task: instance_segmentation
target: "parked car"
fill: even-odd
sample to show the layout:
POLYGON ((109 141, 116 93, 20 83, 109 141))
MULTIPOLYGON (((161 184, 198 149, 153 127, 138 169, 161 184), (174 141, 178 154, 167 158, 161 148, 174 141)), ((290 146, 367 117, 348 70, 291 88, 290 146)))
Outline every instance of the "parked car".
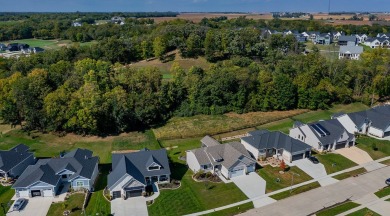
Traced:
POLYGON ((14 211, 21 211, 19 210, 23 209, 24 205, 26 204, 27 200, 23 198, 19 198, 19 199, 15 201, 13 208, 14 211))
POLYGON ((390 178, 388 178, 385 182, 386 184, 390 186, 390 178))
POLYGON ((308 157, 308 159, 314 164, 318 164, 319 162, 319 161, 316 157, 312 156, 308 157))

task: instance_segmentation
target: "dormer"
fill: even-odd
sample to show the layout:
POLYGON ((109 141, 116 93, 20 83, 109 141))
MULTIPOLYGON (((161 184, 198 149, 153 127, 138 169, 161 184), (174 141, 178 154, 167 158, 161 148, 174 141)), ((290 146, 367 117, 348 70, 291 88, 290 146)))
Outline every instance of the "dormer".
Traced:
POLYGON ((152 156, 151 155, 147 162, 146 167, 148 171, 150 171, 161 170, 162 168, 162 167, 158 161, 152 156))

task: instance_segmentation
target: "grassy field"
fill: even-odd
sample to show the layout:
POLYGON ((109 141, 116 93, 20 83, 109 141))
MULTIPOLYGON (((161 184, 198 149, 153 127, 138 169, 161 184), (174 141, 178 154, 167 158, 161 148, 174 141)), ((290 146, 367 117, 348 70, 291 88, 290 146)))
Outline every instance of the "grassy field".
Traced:
POLYGON ((312 178, 296 166, 290 167, 289 170, 280 175, 279 171, 282 170, 278 167, 275 168, 268 165, 268 166, 263 167, 256 172, 267 182, 266 187, 266 193, 268 193, 274 191, 291 186, 291 182, 293 173, 297 174, 298 175, 294 175, 294 184, 298 184, 307 181, 311 180, 312 178), (279 181, 276 180, 279 179, 279 181))
POLYGON ((340 180, 341 180, 361 174, 366 172, 368 171, 364 168, 359 168, 359 169, 344 173, 334 176, 333 178, 340 180))
POLYGON ((191 117, 174 117, 168 121, 166 125, 159 128, 153 129, 155 134, 158 139, 174 139, 203 136, 208 134, 212 135, 234 131, 246 128, 248 128, 293 116, 306 112, 308 110, 294 110, 290 111, 259 112, 257 112, 242 114, 230 113, 223 115, 199 115, 191 117))
POLYGON ((360 135, 360 136, 357 140, 357 147, 367 152, 374 160, 388 156, 390 156, 390 141, 380 140, 371 137, 365 136, 360 135), (373 149, 373 145, 376 145, 376 150, 373 149))
POLYGON ((82 43, 76 43, 69 40, 49 40, 35 39, 31 38, 33 39, 24 39, 18 40, 6 41, 0 42, 3 43, 7 44, 12 43, 23 43, 27 44, 31 47, 39 47, 50 50, 51 49, 58 49, 65 46, 69 46, 78 44, 81 46, 89 46, 98 42, 94 41, 82 43))
POLYGON ((279 200, 287 198, 291 196, 292 196, 308 191, 322 186, 317 182, 314 182, 297 188, 292 189, 291 193, 290 194, 290 190, 280 193, 270 196, 270 198, 272 198, 276 200, 279 200))
POLYGON ((82 207, 84 200, 85 194, 83 193, 74 193, 76 194, 72 194, 66 201, 57 203, 54 203, 51 205, 47 215, 50 216, 54 216, 63 215, 64 210, 68 210, 72 213, 69 215, 78 215, 82 214, 82 207))
POLYGON ((254 208, 253 203, 251 202, 244 204, 234 207, 223 210, 208 214, 205 215, 209 216, 232 216, 241 213, 245 212, 250 209, 254 208))
POLYGON ((316 216, 333 216, 342 213, 359 206, 359 204, 352 202, 348 202, 344 203, 335 207, 321 211, 317 213, 316 212, 316 216))
MULTIPOLYGON (((163 141, 162 146, 172 148, 168 152, 171 163, 172 178, 181 180, 181 188, 174 190, 162 190, 160 195, 151 206, 148 207, 149 215, 182 215, 218 207, 248 199, 233 183, 226 184, 222 183, 201 183, 195 182, 192 178, 193 173, 186 167, 185 162, 177 158, 187 150, 200 147, 200 140, 195 138, 191 139, 168 141, 163 141)), ((232 213, 237 213, 240 211, 234 212, 234 208, 232 213)))
POLYGON ((318 159, 325 167, 327 174, 335 173, 336 172, 349 168, 356 166, 357 166, 357 164, 350 160, 338 154, 329 153, 327 154, 314 154, 318 159))
POLYGON ((387 187, 386 187, 376 192, 375 191, 375 195, 379 198, 380 198, 390 195, 390 186, 389 186, 387 187))
POLYGON ((9 208, 6 207, 6 209, 3 208, 3 204, 5 208, 5 206, 8 206, 9 201, 11 205, 12 202, 10 202, 11 199, 14 195, 14 190, 9 186, 10 187, 5 187, 0 185, 0 203, 2 204, 1 207, 0 212, 0 216, 5 216, 9 208))
POLYGON ((298 115, 292 117, 269 123, 256 127, 259 129, 267 129, 273 131, 281 131, 285 133, 288 133, 290 128, 292 128, 294 122, 296 121, 300 121, 304 123, 308 123, 313 122, 320 120, 326 120, 331 118, 331 115, 339 112, 343 112, 347 113, 360 111, 368 108, 367 106, 361 103, 351 103, 353 104, 343 105, 335 105, 331 108, 328 110, 322 110, 312 111, 298 115))
POLYGON ((347 215, 348 216, 379 216, 381 215, 367 208, 364 208, 362 209, 347 215))

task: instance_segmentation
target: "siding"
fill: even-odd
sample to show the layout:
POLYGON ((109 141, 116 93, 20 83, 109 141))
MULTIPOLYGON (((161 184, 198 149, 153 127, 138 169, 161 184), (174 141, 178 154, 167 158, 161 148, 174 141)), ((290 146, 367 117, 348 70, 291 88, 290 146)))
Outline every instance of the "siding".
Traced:
POLYGON ((199 171, 201 169, 200 165, 193 152, 189 151, 187 151, 186 154, 186 158, 189 169, 190 169, 195 173, 199 171))
POLYGON ((89 182, 90 187, 93 188, 95 181, 99 173, 98 166, 98 162, 95 167, 90 181, 89 182))
POLYGON ((75 179, 71 182, 71 184, 72 188, 77 189, 75 190, 82 188, 84 188, 90 190, 91 188, 89 184, 89 179, 83 179, 77 178, 75 179), (77 186, 77 182, 81 182, 79 181, 83 182, 83 186, 77 186))
POLYGON ((384 132, 382 130, 375 128, 371 126, 370 126, 368 130, 368 133, 377 137, 383 138, 384 134, 384 132))
POLYGON ((256 160, 259 158, 259 150, 246 142, 242 140, 241 141, 241 142, 247 150, 248 151, 254 156, 256 160))
POLYGON ((358 132, 357 125, 355 125, 355 123, 350 119, 348 115, 344 115, 338 118, 337 119, 349 133, 354 134, 356 132, 358 132))

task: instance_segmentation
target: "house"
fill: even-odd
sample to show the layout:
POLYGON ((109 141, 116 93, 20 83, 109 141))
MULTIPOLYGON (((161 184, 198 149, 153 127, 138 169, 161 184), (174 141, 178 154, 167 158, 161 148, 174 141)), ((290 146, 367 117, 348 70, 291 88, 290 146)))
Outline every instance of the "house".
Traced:
POLYGON ((366 39, 367 41, 368 37, 366 34, 357 34, 355 35, 358 41, 356 42, 360 43, 364 43, 366 39))
POLYGON ((360 58, 361 53, 363 53, 363 47, 361 46, 340 46, 339 51, 339 59, 344 59, 359 60, 360 58))
POLYGON ((124 20, 125 22, 125 18, 123 17, 115 16, 111 18, 111 22, 117 24, 124 25, 125 24, 124 20))
POLYGON ((368 38, 364 43, 364 45, 369 46, 369 47, 374 49, 381 46, 381 41, 379 41, 379 38, 368 38))
POLYGON ((295 37, 298 42, 302 42, 303 43, 307 41, 307 37, 305 35, 301 34, 294 34, 295 37))
POLYGON ((338 43, 341 46, 345 46, 349 43, 347 42, 351 42, 355 45, 359 44, 358 43, 358 40, 356 36, 340 36, 338 43))
POLYGON ((258 131, 250 132, 249 131, 248 136, 241 138, 241 142, 244 146, 252 155, 255 159, 260 160, 264 160, 269 157, 276 157, 281 158, 288 162, 305 158, 310 155, 311 150, 311 146, 308 145, 300 140, 295 139, 279 131, 271 132, 267 130, 262 130, 258 131))
POLYGON ((0 43, 0 51, 5 51, 7 48, 8 47, 4 44, 0 43))
POLYGON ((382 38, 389 39, 390 37, 390 33, 378 33, 377 36, 377 38, 382 38))
POLYGON ((344 32, 340 31, 336 32, 331 33, 333 34, 333 40, 335 41, 339 40, 340 36, 344 36, 346 34, 344 32))
POLYGON ((7 180, 9 178, 16 178, 20 176, 23 172, 29 165, 33 165, 35 163, 35 159, 33 155, 33 153, 29 152, 29 147, 23 144, 20 144, 12 148, 7 151, 0 151, 0 177, 4 178, 7 180))
POLYGON ((21 51, 21 50, 29 48, 29 45, 27 44, 11 43, 9 44, 8 45, 6 49, 7 50, 11 52, 14 51, 21 51))
POLYGON ((76 149, 59 158, 41 159, 34 165, 27 166, 27 168, 17 180, 12 187, 15 191, 17 197, 52 197, 57 195, 64 188, 70 187, 74 190, 86 190, 93 191, 93 186, 98 174, 98 166, 99 158, 92 156, 93 152, 85 149, 76 149))
POLYGON ((316 150, 321 152, 324 151, 329 151, 347 147, 354 146, 355 144, 355 136, 347 131, 340 122, 336 119, 330 119, 332 120, 321 121, 309 124, 304 124, 299 122, 295 122, 293 127, 290 131, 289 135, 293 138, 300 140, 311 146, 316 150))
POLYGON ((29 48, 23 49, 21 50, 23 54, 28 54, 35 53, 33 54, 39 53, 44 51, 44 49, 39 47, 31 47, 29 48))
POLYGON ((331 44, 333 41, 333 36, 331 34, 325 33, 321 33, 323 34, 316 35, 315 42, 313 43, 318 44, 328 45, 331 44))
POLYGON ((154 150, 144 149, 138 152, 114 154, 112 156, 112 171, 108 176, 108 189, 113 199, 121 197, 125 199, 130 197, 143 196, 145 189, 148 185, 163 183, 169 183, 171 174, 166 149, 154 150))
POLYGON ((72 23, 72 26, 75 27, 81 27, 82 25, 82 23, 78 21, 76 21, 72 23))
POLYGON ((306 33, 308 36, 307 40, 309 40, 313 42, 313 44, 316 40, 317 36, 321 35, 320 34, 320 32, 315 32, 311 31, 306 33))
POLYGON ((248 152, 242 144, 238 142, 231 142, 231 143, 215 145, 207 147, 202 147, 198 149, 190 150, 186 152, 186 157, 187 163, 190 169, 195 173, 201 171, 215 173, 219 175, 220 174, 228 179, 244 175, 251 172, 255 171, 256 161, 252 158, 248 152))

